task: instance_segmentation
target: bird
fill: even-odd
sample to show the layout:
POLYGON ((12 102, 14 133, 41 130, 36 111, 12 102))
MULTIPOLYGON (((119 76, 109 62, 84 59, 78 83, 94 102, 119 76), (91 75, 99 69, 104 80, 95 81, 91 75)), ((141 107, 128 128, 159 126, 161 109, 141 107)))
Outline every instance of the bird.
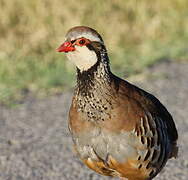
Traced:
POLYGON ((107 50, 101 35, 95 29, 85 26, 77 26, 70 29, 67 33, 64 41, 57 50, 59 52, 64 52, 68 60, 72 62, 76 67, 76 76, 77 80, 69 112, 69 120, 68 125, 73 141, 74 146, 81 161, 91 169, 100 174, 106 176, 119 177, 120 179, 137 180, 151 180, 158 175, 165 165, 168 159, 177 157, 178 153, 178 147, 177 142, 178 138, 178 134, 175 123, 171 115, 163 104, 153 95, 123 79, 118 77, 111 72, 107 50))

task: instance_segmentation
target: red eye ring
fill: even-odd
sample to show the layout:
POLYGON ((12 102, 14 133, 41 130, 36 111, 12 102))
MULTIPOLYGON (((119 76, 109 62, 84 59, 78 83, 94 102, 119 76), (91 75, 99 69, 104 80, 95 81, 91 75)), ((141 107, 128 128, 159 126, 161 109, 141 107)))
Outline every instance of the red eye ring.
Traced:
POLYGON ((87 39, 85 38, 81 38, 77 40, 75 44, 79 46, 84 46, 90 43, 91 42, 87 39))
POLYGON ((85 39, 80 39, 78 43, 80 44, 78 45, 85 45, 86 42, 85 39))

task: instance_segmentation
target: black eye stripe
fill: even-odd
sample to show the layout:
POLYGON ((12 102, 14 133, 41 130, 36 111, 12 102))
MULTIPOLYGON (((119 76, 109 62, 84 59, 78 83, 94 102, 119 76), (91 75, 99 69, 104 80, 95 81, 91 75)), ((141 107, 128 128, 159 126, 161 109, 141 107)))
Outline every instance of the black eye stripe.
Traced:
POLYGON ((71 42, 72 44, 77 40, 72 40, 71 42))
POLYGON ((90 50, 95 51, 95 49, 91 44, 87 44, 86 47, 90 50))

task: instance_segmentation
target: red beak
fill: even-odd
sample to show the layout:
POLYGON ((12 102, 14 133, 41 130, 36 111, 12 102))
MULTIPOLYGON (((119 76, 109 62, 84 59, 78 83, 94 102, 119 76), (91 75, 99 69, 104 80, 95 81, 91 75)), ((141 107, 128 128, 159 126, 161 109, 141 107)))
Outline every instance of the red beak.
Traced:
POLYGON ((73 43, 66 41, 68 42, 64 42, 60 47, 56 49, 58 53, 59 52, 65 52, 66 53, 70 51, 74 51, 75 49, 75 47, 71 44, 73 43))

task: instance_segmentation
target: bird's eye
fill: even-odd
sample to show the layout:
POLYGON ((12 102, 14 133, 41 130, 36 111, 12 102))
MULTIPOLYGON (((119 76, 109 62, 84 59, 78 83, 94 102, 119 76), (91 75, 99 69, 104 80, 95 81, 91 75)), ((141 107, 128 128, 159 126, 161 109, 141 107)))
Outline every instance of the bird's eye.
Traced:
POLYGON ((79 45, 83 45, 87 42, 83 39, 79 40, 79 45))

